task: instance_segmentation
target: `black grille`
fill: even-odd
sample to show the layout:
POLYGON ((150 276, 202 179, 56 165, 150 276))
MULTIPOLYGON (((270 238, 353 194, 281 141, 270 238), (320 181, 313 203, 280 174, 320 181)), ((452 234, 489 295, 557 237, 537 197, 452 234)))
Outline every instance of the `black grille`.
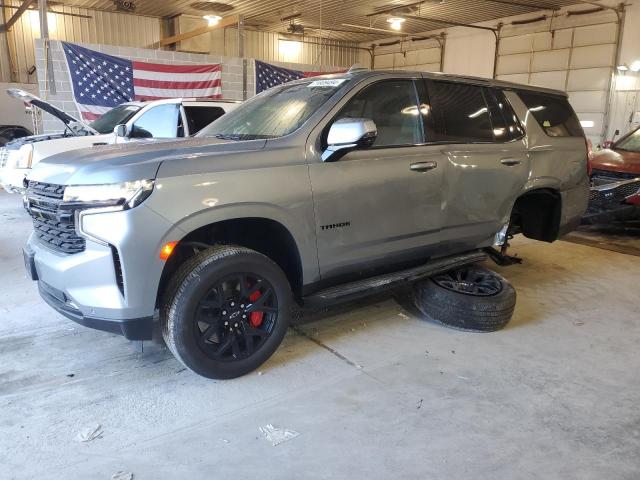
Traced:
POLYGON ((71 210, 64 210, 60 209, 64 194, 65 186, 30 181, 27 189, 28 209, 33 221, 35 234, 41 241, 53 249, 63 253, 72 254, 84 251, 85 247, 85 239, 77 234, 75 228, 75 212, 71 210))
POLYGON ((588 211, 592 212, 604 210, 620 206, 627 197, 636 194, 640 191, 640 181, 621 185, 617 187, 605 190, 601 190, 591 189, 589 199, 589 204, 588 211))
POLYGON ((602 170, 596 169, 592 169, 592 177, 596 177, 600 178, 611 179, 615 181, 628 180, 638 178, 640 178, 640 174, 636 173, 629 173, 609 171, 602 170))

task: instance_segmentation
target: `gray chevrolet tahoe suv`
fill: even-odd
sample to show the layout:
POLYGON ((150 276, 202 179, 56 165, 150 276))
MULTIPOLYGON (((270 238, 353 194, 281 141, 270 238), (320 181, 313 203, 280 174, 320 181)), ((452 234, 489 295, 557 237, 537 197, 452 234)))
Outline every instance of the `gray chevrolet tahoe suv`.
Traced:
POLYGON ((355 71, 292 82, 261 93, 188 140, 97 147, 55 155, 36 165, 29 177, 26 204, 35 226, 24 252, 27 270, 38 283, 41 296, 57 311, 81 324, 139 340, 151 339, 155 324, 159 321, 166 343, 177 358, 196 373, 213 378, 232 378, 252 371, 273 354, 287 330, 293 302, 315 305, 347 299, 404 281, 412 281, 486 258, 481 250, 504 241, 508 234, 521 233, 530 238, 550 242, 577 225, 586 207, 588 192, 586 141, 579 123, 563 92, 488 80, 428 73, 355 71))

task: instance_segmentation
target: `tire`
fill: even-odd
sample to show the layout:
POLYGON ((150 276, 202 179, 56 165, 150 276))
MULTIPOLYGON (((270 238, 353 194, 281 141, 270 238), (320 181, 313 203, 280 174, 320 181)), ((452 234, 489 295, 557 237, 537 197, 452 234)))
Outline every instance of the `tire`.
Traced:
POLYGON ((237 246, 215 246, 199 253, 181 265, 172 278, 162 303, 160 319, 165 343, 177 359, 192 371, 207 378, 220 379, 236 378, 252 371, 260 366, 275 352, 285 335, 290 321, 292 296, 290 286, 284 273, 273 261, 258 252, 237 246), (253 300, 245 301, 250 296, 253 300))
POLYGON ((516 301, 516 291, 503 277, 492 271, 478 266, 470 266, 414 283, 414 302, 416 306, 427 318, 449 327, 462 330, 480 332, 489 332, 499 330, 505 327, 512 317, 516 301), (485 288, 476 287, 484 281, 485 288), (475 287, 471 284, 477 283, 475 287))

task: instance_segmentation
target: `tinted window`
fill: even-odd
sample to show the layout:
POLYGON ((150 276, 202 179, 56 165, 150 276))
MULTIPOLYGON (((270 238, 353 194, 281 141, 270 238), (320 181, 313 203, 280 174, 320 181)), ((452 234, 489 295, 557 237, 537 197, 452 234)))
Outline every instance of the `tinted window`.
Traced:
POLYGON ((525 91, 520 91, 518 94, 530 112, 544 130, 548 136, 555 137, 565 137, 570 136, 583 137, 584 133, 577 117, 569 103, 566 97, 562 96, 525 91))
POLYGON ((493 88, 485 88, 484 93, 489 107, 493 129, 493 133, 496 141, 508 141, 521 138, 524 134, 524 130, 519 120, 505 96, 501 90, 493 88))
POLYGON ((184 106, 185 113, 187 118, 187 122, 189 129, 189 134, 193 135, 198 132, 225 113, 225 111, 222 107, 216 106, 184 106))
POLYGON ((492 142, 494 139, 489 109, 484 97, 482 87, 460 83, 434 81, 429 84, 429 94, 433 106, 436 122, 437 140, 455 143, 484 142, 492 142))
POLYGON ((424 142, 417 98, 417 93, 412 80, 400 80, 396 81, 387 81, 376 83, 365 88, 352 97, 336 118, 365 118, 373 120, 376 125, 378 134, 373 146, 395 146, 420 144, 424 142))
POLYGON ((131 136, 135 138, 174 138, 178 136, 178 128, 181 123, 181 119, 179 106, 175 104, 166 104, 153 107, 144 113, 134 124, 131 136))

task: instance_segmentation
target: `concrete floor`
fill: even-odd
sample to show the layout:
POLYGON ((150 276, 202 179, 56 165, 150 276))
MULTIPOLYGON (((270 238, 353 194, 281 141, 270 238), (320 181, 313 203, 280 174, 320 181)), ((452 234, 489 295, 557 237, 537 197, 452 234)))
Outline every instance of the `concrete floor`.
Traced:
POLYGON ((498 270, 514 284, 519 295, 514 319, 504 331, 488 334, 464 333, 422 321, 408 305, 387 296, 303 318, 287 336, 279 351, 260 371, 233 381, 209 381, 190 373, 157 344, 139 355, 120 337, 79 327, 52 311, 39 298, 34 284, 26 280, 19 251, 31 227, 17 196, 0 195, 0 459, 0 478, 109 478, 118 471, 134 473, 136 479, 190 478, 279 479, 299 478, 436 479, 640 479, 640 353, 639 257, 561 241, 550 245, 516 239, 514 251, 525 259, 525 264, 498 270), (301 435, 274 447, 258 429, 268 424, 297 431, 301 435), (84 444, 75 440, 77 433, 101 424, 102 436, 84 444))

